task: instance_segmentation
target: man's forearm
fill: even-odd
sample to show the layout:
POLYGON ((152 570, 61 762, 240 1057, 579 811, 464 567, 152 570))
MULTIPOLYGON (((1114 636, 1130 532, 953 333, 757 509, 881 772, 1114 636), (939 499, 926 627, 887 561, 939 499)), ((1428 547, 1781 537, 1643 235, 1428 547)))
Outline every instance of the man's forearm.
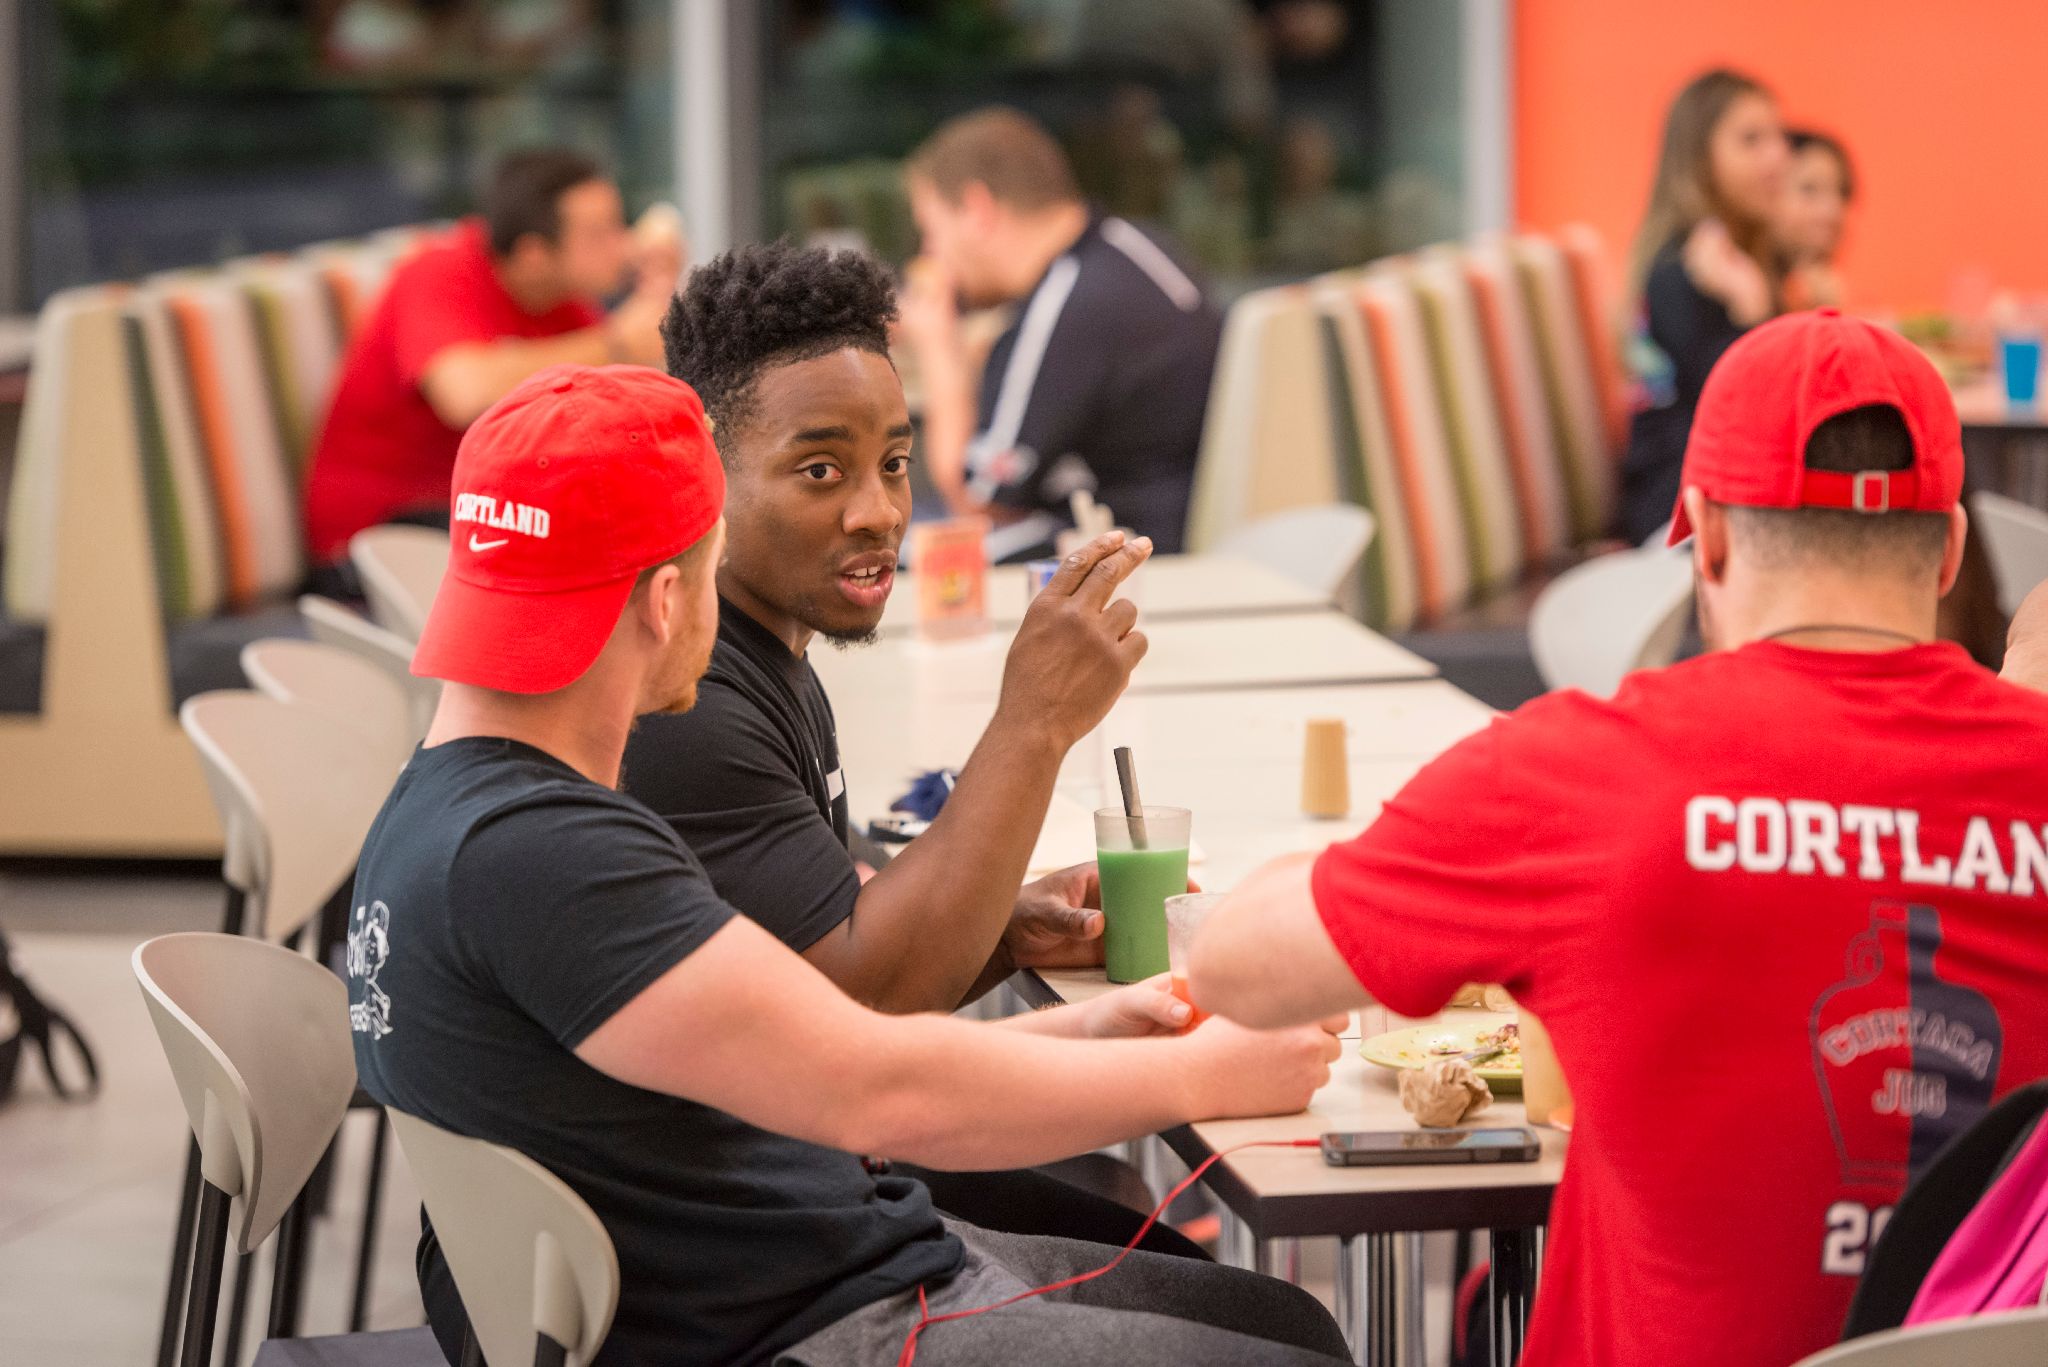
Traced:
POLYGON ((861 889, 840 965, 820 964, 852 995, 882 1010, 896 1013, 955 1009, 989 967, 1010 919, 1065 751, 1044 728, 1010 721, 999 713, 976 747, 937 821, 861 889))
POLYGON ((1185 1039, 1078 1041, 1018 1029, 996 1030, 962 1021, 930 1017, 901 1021, 902 1037, 876 1061, 877 1075, 861 1080, 866 1095, 852 1149, 951 1170, 1003 1169, 1048 1162, 1196 1119, 1217 1107, 1201 1090, 1185 1039))

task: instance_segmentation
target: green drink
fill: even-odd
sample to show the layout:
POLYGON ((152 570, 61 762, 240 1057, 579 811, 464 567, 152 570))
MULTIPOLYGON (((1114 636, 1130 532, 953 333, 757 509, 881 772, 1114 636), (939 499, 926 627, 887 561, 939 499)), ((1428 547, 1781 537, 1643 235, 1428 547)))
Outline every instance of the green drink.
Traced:
POLYGON ((1187 892, 1189 816, 1185 809, 1145 808, 1143 848, 1138 848, 1129 820, 1119 808, 1097 812, 1098 864, 1105 924, 1104 945, 1106 971, 1111 982, 1132 983, 1169 971, 1164 899, 1187 892))

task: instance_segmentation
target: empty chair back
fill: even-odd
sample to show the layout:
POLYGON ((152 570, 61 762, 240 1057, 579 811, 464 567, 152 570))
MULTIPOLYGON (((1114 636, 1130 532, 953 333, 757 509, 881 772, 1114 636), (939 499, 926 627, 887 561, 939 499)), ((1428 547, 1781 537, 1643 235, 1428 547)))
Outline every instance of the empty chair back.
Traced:
POLYGON ((278 701, 301 704, 325 711, 337 724, 349 728, 378 753, 387 756, 393 775, 404 766, 419 738, 415 731, 415 718, 409 694, 386 670, 350 650, 316 641, 278 638, 250 642, 239 655, 242 669, 259 691, 278 701))
POLYGON ((2000 609, 2010 618, 2030 591, 2048 578, 2048 512, 1987 490, 1971 494, 1969 504, 1974 534, 1982 538, 1996 585, 2000 609))
POLYGON ((1233 532, 1215 547, 1216 552, 1255 561, 1332 600, 1355 576, 1360 561, 1374 535, 1373 515, 1352 504, 1333 504, 1270 515, 1233 532))
POLYGON ((1189 527, 1190 549, 1204 550, 1243 522, 1290 508, 1324 504, 1341 499, 1329 386, 1314 305, 1306 289, 1292 286, 1246 295, 1227 314, 1198 460, 1189 527))
POLYGON ((1543 679, 1551 688, 1577 688, 1602 697, 1611 696, 1629 672, 1671 664, 1680 648, 1692 604, 1694 588, 1690 555, 1686 549, 1657 547, 1620 551, 1590 559, 1564 572, 1543 589, 1532 608, 1529 626, 1531 653, 1543 679))
POLYGON ((1476 588, 1484 593, 1519 581, 1526 558, 1523 518, 1517 506, 1517 489, 1501 428, 1476 310, 1457 255, 1446 249, 1424 253, 1411 270, 1411 279, 1421 310, 1452 463, 1471 545, 1476 588))
POLYGON ((1856 1339, 1803 1359, 1796 1367, 1965 1367, 2038 1367, 2048 1360, 2048 1309, 2033 1309, 1903 1328, 1856 1339))
POLYGON ((274 1229, 328 1147, 347 1109, 356 1082, 345 984, 323 965, 272 944, 214 933, 180 933, 156 938, 136 948, 131 962, 200 1150, 205 1179, 233 1198, 229 1227, 235 1251, 248 1253, 274 1229))
POLYGON ((1564 256, 1555 243, 1540 237, 1514 238, 1511 247, 1535 329, 1553 429, 1564 465, 1576 540, 1593 541, 1605 533, 1614 497, 1615 462, 1608 446, 1590 354, 1579 319, 1579 308, 1564 256))
POLYGON ((1337 440, 1347 496, 1372 517, 1374 530, 1365 549, 1355 587, 1338 595, 1338 602, 1368 624, 1383 630, 1404 630, 1416 619, 1417 591, 1413 543, 1408 529, 1406 505, 1379 386, 1379 375, 1362 312, 1355 278, 1325 277, 1313 289, 1332 377, 1333 408, 1339 421, 1337 440))
POLYGON ((1472 596, 1474 581, 1472 553, 1429 359, 1419 308, 1407 280, 1394 268, 1370 271, 1359 289, 1377 366, 1389 433, 1407 503, 1407 520, 1414 545, 1421 620, 1426 621, 1466 605, 1472 596))
POLYGON ((413 645, 336 601, 315 595, 303 595, 297 604, 314 641, 351 652, 387 673, 406 691, 411 707, 415 738, 424 737, 439 699, 439 682, 415 676, 410 671, 413 645))
POLYGON ((1565 475, 1545 395, 1542 369, 1525 299, 1515 268, 1503 241, 1493 240, 1476 244, 1464 254, 1463 265, 1475 305, 1490 367, 1504 444, 1512 466, 1527 556, 1532 564, 1543 565, 1562 555, 1574 541, 1565 475))
POLYGON ((604 1341, 616 1310, 620 1273, 612 1241, 588 1205, 564 1182, 531 1159, 506 1147, 451 1133, 420 1118, 387 1108, 470 1322, 472 1332, 489 1367, 523 1367, 536 1361, 538 1335, 565 1349, 565 1361, 575 1367, 589 1363, 604 1341))
POLYGON ((283 702, 250 690, 206 692, 188 700, 180 709, 180 723, 197 748, 222 821, 227 849, 223 872, 230 883, 246 892, 260 916, 252 922, 261 936, 274 941, 288 938, 310 921, 351 874, 366 835, 396 776, 388 752, 366 744, 358 733, 337 724, 328 711, 309 705, 283 702))
POLYGON ((404 525, 384 525, 360 531, 350 541, 349 552, 376 622, 408 641, 418 642, 449 559, 450 535, 436 529, 404 525))

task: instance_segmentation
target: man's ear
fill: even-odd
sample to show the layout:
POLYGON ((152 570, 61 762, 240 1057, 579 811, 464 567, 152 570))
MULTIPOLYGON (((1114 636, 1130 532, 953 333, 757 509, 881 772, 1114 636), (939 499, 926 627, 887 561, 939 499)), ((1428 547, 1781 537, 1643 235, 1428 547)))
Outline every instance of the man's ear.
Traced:
POLYGON ((1939 593, 1945 597, 1953 587, 1959 574, 1968 536, 1968 517, 1964 507, 1959 503, 1949 511, 1939 582, 1939 593))
POLYGON ((657 643, 664 646, 670 643, 680 626, 677 596, 673 591, 682 573, 675 564, 664 564, 655 570, 636 594, 641 623, 654 637, 657 643))
POLYGON ((1725 510, 1709 501, 1698 487, 1689 486, 1681 493, 1687 517, 1692 530, 1692 553, 1696 576, 1703 582, 1717 584, 1725 577, 1728 553, 1729 527, 1725 510))
POLYGON ((1000 208, 999 202, 986 184, 978 181, 968 181, 962 187, 960 205, 964 219, 978 229, 984 228, 993 222, 1000 208))

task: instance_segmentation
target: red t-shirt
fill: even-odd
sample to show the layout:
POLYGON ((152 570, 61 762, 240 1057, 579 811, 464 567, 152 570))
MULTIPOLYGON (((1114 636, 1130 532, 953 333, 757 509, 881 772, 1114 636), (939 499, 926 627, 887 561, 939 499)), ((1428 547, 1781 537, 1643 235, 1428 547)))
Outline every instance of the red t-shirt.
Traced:
POLYGON ((509 338, 546 338, 590 327, 603 317, 592 303, 571 300, 539 315, 525 311, 499 281, 483 225, 472 219, 400 263, 349 351, 311 464, 306 501, 308 545, 316 563, 341 558, 351 535, 406 510, 447 505, 453 463, 462 432, 441 422, 420 388, 421 377, 435 356, 450 346, 509 338))
POLYGON ((1911 1173, 2003 1093, 2048 1071, 2048 698, 2005 684, 1947 644, 1870 654, 1818 652, 1763 642, 1632 678, 1611 703, 1573 692, 1547 696, 1463 742, 1418 774, 1359 838, 1326 850, 1313 871, 1314 898, 1333 941, 1372 996, 1400 1014, 1429 1015, 1467 980, 1503 983, 1547 1025, 1574 1094, 1576 1121, 1524 1363, 1781 1367, 1836 1340, 1866 1254, 1911 1173))

